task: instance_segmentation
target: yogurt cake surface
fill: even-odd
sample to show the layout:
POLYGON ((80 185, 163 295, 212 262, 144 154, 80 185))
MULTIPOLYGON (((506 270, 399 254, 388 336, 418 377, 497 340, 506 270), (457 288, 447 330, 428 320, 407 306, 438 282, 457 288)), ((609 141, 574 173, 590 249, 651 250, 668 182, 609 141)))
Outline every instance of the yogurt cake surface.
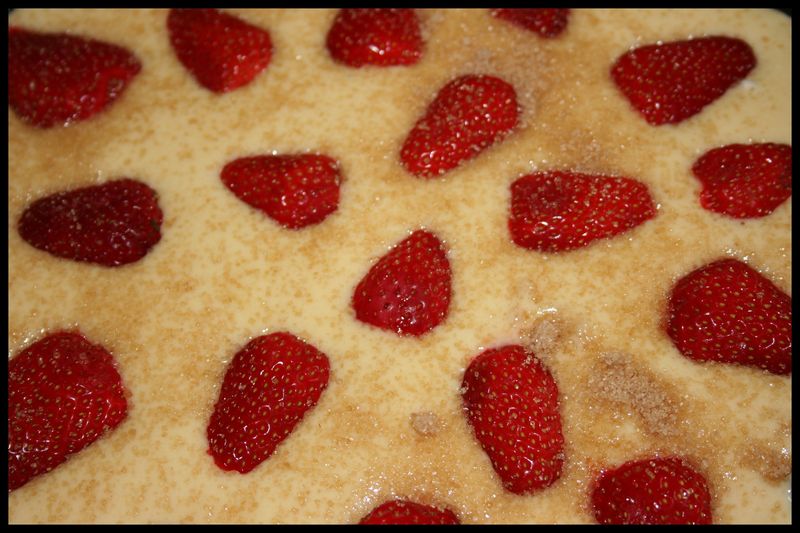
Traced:
POLYGON ((463 523, 593 523, 589 487, 600 469, 655 455, 687 456, 708 479, 715 523, 790 523, 791 378, 744 366, 696 362, 682 357, 663 329, 667 297, 675 281, 702 265, 727 256, 744 261, 791 296, 791 198, 766 217, 740 220, 707 211, 698 202, 700 185, 691 173, 692 162, 712 148, 735 143, 791 143, 791 20, 771 10, 573 10, 564 33, 549 40, 479 10, 420 10, 423 54, 413 66, 350 68, 332 60, 324 44, 335 10, 229 10, 232 14, 271 33, 271 64, 249 84, 221 95, 201 87, 176 57, 168 39, 166 10, 15 10, 8 24, 39 32, 65 32, 117 44, 134 53, 143 67, 114 105, 86 121, 49 129, 30 127, 9 110, 9 359, 49 332, 75 329, 113 353, 128 394, 128 417, 120 426, 55 469, 8 494, 9 522, 354 523, 385 501, 400 498, 451 509, 463 523), (561 476, 551 487, 523 496, 506 491, 464 417, 460 389, 465 368, 484 349, 511 343, 529 345, 557 381, 566 455, 561 476), (318 403, 269 459, 247 474, 222 471, 207 452, 206 428, 231 357, 256 336, 287 330, 329 356, 330 380, 318 403), (160 241, 138 262, 112 268, 60 259, 26 244, 16 229, 21 213, 38 197, 123 177, 135 178, 155 189, 164 215, 160 241), (553 169, 632 177, 648 185, 657 215, 630 231, 568 253, 541 253, 517 247, 508 236, 509 185, 521 175, 553 169), (609 68, 619 56, 635 46, 718 34, 742 39, 752 47, 758 63, 745 79, 693 117, 676 125, 650 126, 610 81, 609 68), (418 179, 403 168, 398 157, 404 138, 443 84, 466 73, 498 76, 515 86, 521 114, 513 134, 438 179, 418 179), (435 232, 446 246, 452 272, 452 298, 446 320, 424 336, 399 336, 358 321, 350 304, 354 289, 372 265, 398 242, 420 227, 435 232), (224 164, 246 155, 323 153, 339 161, 342 180, 338 209, 318 225, 288 231, 235 197, 219 179, 224 164))

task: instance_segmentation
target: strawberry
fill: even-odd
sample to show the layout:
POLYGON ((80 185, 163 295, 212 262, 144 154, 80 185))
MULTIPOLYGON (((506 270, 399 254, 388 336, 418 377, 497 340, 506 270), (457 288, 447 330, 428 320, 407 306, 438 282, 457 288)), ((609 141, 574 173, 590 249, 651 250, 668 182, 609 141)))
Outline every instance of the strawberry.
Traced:
POLYGON ((706 209, 736 218, 754 218, 766 216, 771 213, 783 202, 791 196, 792 182, 792 147, 784 144, 766 143, 749 145, 733 144, 713 149, 707 152, 695 162, 691 171, 704 186, 700 196, 701 205, 706 209))
POLYGON ((511 186, 511 204, 508 224, 513 241, 521 247, 546 252, 555 252, 571 250, 583 247, 598 239, 610 238, 627 231, 655 216, 655 207, 645 184, 629 178, 582 174, 568 171, 551 171, 531 174, 517 179, 511 186))
POLYGON ((611 74, 614 82, 636 110, 652 125, 676 124, 698 113, 706 106, 721 96, 732 86, 746 77, 756 64, 756 58, 750 46, 740 39, 718 36, 711 36, 689 40, 647 45, 632 50, 619 57, 612 67, 611 74))
POLYGON ((448 509, 442 509, 405 500, 393 500, 384 503, 370 512, 359 523, 363 525, 457 525, 461 522, 454 513, 448 509))
POLYGON ((487 454, 504 487, 515 494, 532 493, 552 485, 561 475, 564 458, 564 441, 559 410, 558 387, 550 373, 533 353, 518 345, 508 345, 483 351, 471 362, 464 374, 462 385, 462 400, 468 420, 480 445, 487 454))
POLYGON ((158 204, 156 192, 144 183, 132 179, 124 178, 100 184, 54 194, 34 201, 23 213, 19 220, 18 229, 20 236, 31 245, 55 256, 81 262, 89 262, 111 267, 132 263, 144 257, 161 238, 160 229, 163 216, 158 204))
POLYGON ((138 59, 126 49, 106 42, 60 33, 40 33, 9 26, 8 33, 8 98, 10 107, 20 119, 35 127, 46 128, 85 120, 100 112, 120 97, 129 83, 140 71, 141 65, 138 59))
POLYGON ((329 381, 329 364, 327 356, 313 346, 289 333, 279 332, 255 338, 235 355, 225 374, 218 399, 207 428, 209 452, 222 470, 235 470, 243 474, 249 472, 271 456, 279 445, 288 437, 309 410, 315 406, 329 381))
POLYGON ((552 38, 557 36, 563 32, 567 25, 570 9, 560 8, 496 8, 489 11, 495 17, 506 20, 521 27, 534 32, 545 38, 552 38))
POLYGON ((496 77, 485 75, 465 75, 449 82, 441 89, 422 117, 415 125, 405 140, 401 150, 401 162, 408 171, 416 176, 425 178, 436 177, 458 166, 461 162, 475 157, 480 153, 509 134, 517 126, 519 113, 515 90, 510 84, 496 77))
POLYGON ((190 72, 201 85, 215 93, 223 93, 232 91, 249 83, 268 66, 272 55, 272 44, 269 32, 245 22, 239 18, 215 9, 171 9, 167 19, 170 42, 179 60, 190 72))
POLYGON ((750 366, 781 375, 791 374, 792 323, 791 298, 761 274, 739 260, 727 258, 713 262, 695 270, 678 281, 673 287, 668 302, 666 331, 678 350, 686 357, 699 361, 712 361, 750 366))
POLYGON ((653 525, 680 524, 712 524, 710 493, 705 478, 678 457, 657 458, 628 462, 616 468, 604 471, 595 482, 591 497, 593 510, 596 520, 602 524, 630 524, 653 525))
POLYGON ((321 222, 338 207, 341 178, 338 162, 325 155, 298 154, 294 155, 271 155, 240 158, 225 165, 221 173, 221 180, 240 200, 263 212, 285 228, 298 229, 321 222))
POLYGON ((403 335, 419 336, 431 330, 445 320, 448 312, 451 294, 451 270, 444 244, 432 233, 425 230, 417 230, 398 244, 375 264, 358 284, 354 292, 352 303, 358 320, 403 335))
POLYGON ((104 347, 91 343, 79 332, 57 332, 49 335, 31 345, 8 361, 8 470, 9 492, 21 487, 35 477, 50 471, 118 426, 127 416, 127 404, 124 387, 113 357, 104 347))
POLYGON ((418 17, 413 9, 361 8, 357 9, 340 9, 327 36, 327 48, 333 59, 350 67, 361 67, 366 65, 383 66, 410 65, 419 61, 422 53, 422 40, 418 17))

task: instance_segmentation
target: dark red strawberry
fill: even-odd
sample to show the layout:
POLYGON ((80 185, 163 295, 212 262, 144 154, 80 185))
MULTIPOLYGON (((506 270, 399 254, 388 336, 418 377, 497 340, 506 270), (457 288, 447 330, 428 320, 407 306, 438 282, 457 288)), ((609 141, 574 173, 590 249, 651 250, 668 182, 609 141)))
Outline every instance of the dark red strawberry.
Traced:
POLYGON ((604 471, 596 481, 591 495, 593 511, 596 519, 600 524, 630 524, 653 525, 678 524, 712 524, 711 497, 705 478, 679 458, 667 457, 628 462, 617 468, 604 471))
POLYGON ((18 229, 20 236, 31 245, 58 257, 83 262, 89 262, 111 267, 135 262, 145 256, 161 237, 160 231, 163 215, 158 204, 156 192, 145 184, 135 180, 124 178, 100 184, 54 194, 34 201, 23 213, 19 220, 18 229))
POLYGON ((131 80, 139 73, 141 66, 137 58, 126 49, 106 42, 60 33, 40 33, 9 26, 8 33, 8 98, 10 107, 22 120, 36 127, 47 128, 84 120, 100 112, 120 97, 131 80))
POLYGON ((245 22, 239 18, 215 9, 194 9, 172 9, 168 15, 167 24, 171 44, 178 58, 201 85, 216 93, 225 93, 236 89, 249 83, 268 66, 272 55, 272 44, 269 32, 245 22))
POLYGON ((49 335, 31 345, 8 362, 8 470, 9 492, 22 486, 35 477, 50 471, 119 425, 127 417, 127 404, 124 387, 112 355, 101 346, 92 344, 78 332, 57 332, 49 335))
POLYGON ((748 145, 734 144, 712 149, 699 158, 692 167, 692 171, 704 186, 699 199, 705 209, 737 218, 753 218, 766 216, 774 211, 777 207, 791 196, 792 184, 792 147, 784 144, 765 143, 748 145))
POLYGON ((315 406, 329 381, 329 364, 327 356, 313 346, 286 332, 281 332, 258 337, 251 341, 235 355, 226 372, 217 402, 207 428, 209 452, 221 469, 247 473, 269 458, 300 422, 307 412, 315 406))
POLYGON ((465 75, 449 82, 441 89, 423 116, 415 125, 404 142, 400 155, 402 164, 411 173, 419 177, 429 178, 438 176, 458 166, 461 162, 475 157, 480 153, 509 134, 517 126, 519 113, 515 90, 510 84, 496 77, 485 75, 465 75))
POLYGON ((541 36, 547 38, 552 38, 557 36, 563 32, 567 25, 570 9, 560 8, 498 8, 489 10, 493 16, 506 20, 531 31, 535 32, 541 36))
POLYGON ((511 185, 511 201, 509 221, 509 228, 513 241, 521 247, 546 252, 560 252, 584 247, 596 240, 613 237, 625 232, 654 217, 656 210, 647 188, 644 184, 630 178, 582 174, 568 171, 552 171, 531 174, 521 177, 511 185))
POLYGON ((352 67, 361 67, 366 65, 381 66, 410 65, 418 62, 422 53, 422 39, 418 19, 414 9, 366 8, 348 8, 339 11, 327 36, 327 48, 332 57, 337 61, 352 67))
POLYGON ((464 374, 462 385, 462 398, 468 420, 480 445, 487 454, 504 487, 509 491, 518 494, 532 493, 552 485, 561 475, 564 458, 564 441, 559 410, 558 387, 550 373, 533 353, 518 345, 508 345, 484 351, 471 362, 464 374))
POLYGON ((376 508, 358 522, 363 525, 457 525, 461 522, 454 513, 448 509, 442 509, 405 500, 393 500, 385 503, 376 508))
POLYGON ((325 155, 296 154, 292 155, 269 155, 240 158, 227 164, 221 172, 221 180, 239 199, 264 213, 286 228, 296 229, 319 223, 338 208, 341 178, 338 162, 325 155))
POLYGON ((791 298, 765 277, 744 263, 735 259, 721 259, 693 271, 678 281, 673 288, 669 299, 667 313, 667 332, 678 350, 686 357, 699 361, 716 361, 724 363, 744 365, 764 369, 775 374, 789 375, 792 367, 792 319, 791 298))
POLYGON ((756 64, 756 58, 750 46, 740 39, 718 36, 711 36, 689 40, 647 45, 632 50, 622 55, 612 66, 611 75, 618 88, 651 125, 676 124, 700 112, 704 107, 717 99, 735 84, 746 77, 756 64))
POLYGON ((357 318, 366 323, 403 335, 419 336, 431 330, 445 320, 448 312, 451 294, 451 270, 444 244, 432 233, 425 230, 417 230, 398 244, 374 265, 356 287, 352 302, 357 318))

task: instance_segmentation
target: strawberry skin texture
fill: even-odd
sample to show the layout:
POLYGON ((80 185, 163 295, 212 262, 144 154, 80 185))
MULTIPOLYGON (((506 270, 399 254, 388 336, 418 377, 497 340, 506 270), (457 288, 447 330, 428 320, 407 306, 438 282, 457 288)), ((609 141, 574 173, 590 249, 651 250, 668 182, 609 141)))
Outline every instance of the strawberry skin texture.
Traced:
POLYGON ((627 231, 654 217, 657 211, 645 184, 629 178, 583 174, 574 172, 552 171, 530 174, 517 179, 511 186, 511 203, 508 224, 512 240, 520 247, 543 252, 555 252, 568 251, 584 247, 599 239, 611 238, 627 231))
POLYGON ((170 42, 179 60, 195 78, 200 85, 215 93, 227 93, 248 84, 269 65, 272 55, 272 44, 269 32, 247 23, 236 17, 215 9, 171 9, 167 19, 170 42))
POLYGON ((514 494, 529 494, 548 487, 560 478, 564 459, 564 441, 559 410, 558 387, 551 374, 533 354, 517 344, 485 350, 472 361, 465 372, 462 383, 462 398, 467 417, 476 438, 488 456, 504 487, 514 494))
POLYGON ((426 333, 444 321, 448 312, 451 295, 451 269, 444 244, 432 233, 425 230, 417 230, 398 244, 375 264, 357 286, 353 294, 352 304, 358 320, 401 335, 419 336, 426 333))
POLYGON ((612 79, 631 104, 651 125, 676 124, 698 113, 706 106, 721 96, 732 86, 747 76, 756 64, 756 58, 750 46, 740 39, 718 36, 712 36, 694 39, 642 46, 623 54, 613 65, 611 71, 612 79))
POLYGON ((31 345, 8 362, 8 470, 9 492, 18 489, 35 477, 50 471, 118 426, 127 416, 127 402, 121 377, 117 371, 112 355, 101 346, 92 344, 77 332, 58 332, 51 334, 31 345))
POLYGON ((209 451, 218 467, 226 471, 235 470, 244 475, 269 458, 300 422, 307 412, 316 405, 329 380, 329 362, 327 356, 313 346, 287 332, 279 332, 255 338, 235 355, 226 372, 218 399, 207 428, 209 451))
POLYGON ((792 186, 792 150, 790 145, 771 143, 745 145, 741 144, 734 144, 712 149, 699 158, 692 167, 693 175, 704 185, 699 199, 703 208, 735 218, 757 218, 769 215, 781 204, 791 196, 792 186))
POLYGON ((221 172, 221 180, 240 200, 261 211, 284 227, 290 229, 298 229, 321 222, 338 208, 341 177, 338 162, 325 155, 301 154, 297 155, 252 156, 238 159, 227 164, 221 172))
POLYGON ((140 61, 127 49, 105 42, 59 33, 40 33, 9 26, 8 33, 8 99, 10 107, 20 119, 35 127, 48 128, 85 120, 102 111, 118 99, 141 69, 140 61))
POLYGON ((715 361, 723 363, 744 365, 762 369, 778 375, 791 374, 792 321, 791 298, 766 278, 743 262, 735 259, 722 259, 699 268, 679 280, 673 288, 668 302, 666 331, 676 347, 684 356, 697 361, 715 361))
POLYGON ((534 32, 545 38, 554 38, 561 34, 567 26, 570 9, 560 8, 499 8, 490 10, 491 14, 496 17, 510 22, 526 29, 534 32))
POLYGON ((400 153, 401 162, 408 172, 418 177, 427 178, 437 177, 459 166, 462 162, 473 158, 511 133, 518 124, 519 110, 515 89, 511 85, 497 77, 485 75, 465 75, 449 82, 440 90, 422 117, 415 125, 405 140, 400 153))
POLYGON ((705 478, 679 458, 667 457, 628 462, 615 469, 604 471, 595 483, 591 497, 593 510, 596 520, 601 524, 632 524, 651 525, 674 524, 712 524, 711 497, 705 478))
POLYGON ((351 67, 412 65, 418 62, 422 54, 422 40, 418 17, 413 9, 373 9, 362 8, 358 9, 340 9, 328 34, 326 42, 329 53, 334 60, 351 67))
POLYGON ((393 500, 383 504, 373 510, 358 523, 362 525, 459 525, 460 521, 454 513, 448 509, 442 509, 405 500, 393 500))
POLYGON ((20 218, 18 228, 20 236, 31 245, 55 256, 80 262, 88 262, 110 267, 120 266, 137 261, 146 255, 161 238, 160 227, 164 216, 159 206, 156 192, 144 183, 132 179, 124 178, 101 184, 54 194, 37 200, 27 207, 20 218))

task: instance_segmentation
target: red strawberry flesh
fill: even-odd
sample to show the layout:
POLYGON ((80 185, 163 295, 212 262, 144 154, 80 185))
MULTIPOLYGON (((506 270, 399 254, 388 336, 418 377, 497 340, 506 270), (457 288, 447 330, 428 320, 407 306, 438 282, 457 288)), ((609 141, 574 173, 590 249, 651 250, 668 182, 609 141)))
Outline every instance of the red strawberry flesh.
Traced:
POLYGON ((448 312, 451 295, 451 271, 444 244, 432 233, 425 230, 417 230, 398 244, 372 267, 355 289, 352 302, 358 320, 401 335, 419 336, 431 330, 445 320, 448 312))
POLYGON ((712 524, 711 497, 705 478, 679 458, 669 457, 628 462, 617 468, 603 472, 595 484, 591 497, 593 510, 596 520, 602 524, 634 524, 651 525, 674 524, 712 524))
POLYGON ((622 55, 612 66, 611 75, 615 83, 631 104, 651 125, 676 124, 699 113, 703 108, 717 99, 738 82, 745 78, 756 65, 756 58, 750 46, 740 39, 721 36, 711 36, 696 39, 646 45, 632 50, 622 55))
POLYGON ((560 8, 499 8, 490 10, 491 14, 498 18, 506 20, 519 26, 536 33, 545 38, 554 38, 561 34, 567 26, 570 9, 560 8))
POLYGON ((405 500, 393 500, 380 505, 358 522, 363 525, 456 525, 461 523, 454 513, 448 509, 442 509, 405 500))
POLYGON ((465 372, 462 384, 462 398, 467 417, 476 438, 488 456, 496 473, 500 476, 503 486, 514 494, 529 494, 548 487, 560 478, 564 459, 564 441, 559 410, 558 387, 551 374, 534 355, 517 344, 485 350, 472 361, 465 372))
POLYGON ((222 470, 236 470, 244 475, 269 458, 316 404, 327 386, 329 377, 329 364, 327 356, 313 346, 289 333, 279 332, 255 338, 235 355, 226 372, 218 399, 207 428, 209 452, 222 470))
POLYGON ((8 27, 8 98, 10 107, 19 118, 35 127, 48 128, 85 120, 102 111, 119 98, 133 78, 139 73, 141 66, 137 58, 125 48, 101 41, 60 33, 39 33, 15 27, 8 27))
POLYGON ((336 61, 352 67, 411 65, 419 61, 422 53, 422 40, 418 18, 413 9, 360 8, 356 9, 340 9, 328 34, 326 43, 330 54, 336 61))
POLYGON ((790 145, 771 143, 762 144, 733 144, 713 149, 707 152, 696 161, 692 168, 693 175, 704 185, 700 197, 701 204, 705 209, 736 218, 756 218, 769 215, 780 205, 791 196, 792 186, 792 151, 790 145))
POLYGON ((124 178, 100 184, 58 193, 36 200, 26 208, 19 220, 18 229, 20 236, 31 245, 55 256, 80 262, 89 262, 111 267, 124 265, 141 260, 161 238, 160 230, 163 214, 159 207, 156 192, 145 184, 135 180, 124 178))
POLYGON ((127 403, 123 385, 112 355, 103 346, 92 344, 77 332, 58 332, 49 335, 31 345, 8 362, 8 468, 9 492, 18 489, 34 478, 55 468, 119 425, 127 417, 127 403))
POLYGON ((736 259, 722 259, 698 268, 679 280, 672 289, 667 309, 667 332, 676 347, 684 356, 697 361, 711 361, 755 367, 780 375, 790 375, 792 364, 791 298, 770 281, 748 265, 736 259))
POLYGON ((582 248, 597 240, 614 237, 631 229, 654 217, 656 210, 647 188, 644 184, 633 179, 622 177, 591 175, 572 172, 553 171, 531 174, 520 178, 511 185, 511 204, 508 224, 512 240, 521 247, 544 252, 559 252, 582 248))

